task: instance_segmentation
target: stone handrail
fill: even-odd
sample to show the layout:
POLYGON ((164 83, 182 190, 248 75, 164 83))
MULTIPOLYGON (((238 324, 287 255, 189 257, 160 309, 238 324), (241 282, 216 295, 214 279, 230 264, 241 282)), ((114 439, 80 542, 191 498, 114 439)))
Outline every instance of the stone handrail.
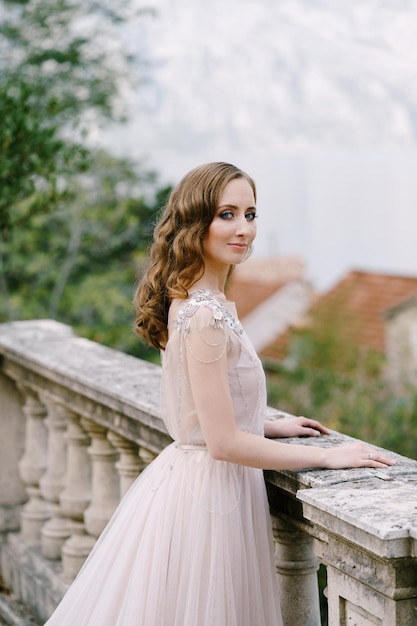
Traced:
MULTIPOLYGON (((159 415, 160 367, 75 336, 70 327, 48 320, 0 324, 0 573, 5 585, 41 622, 46 620, 78 571, 121 498, 136 477, 170 440, 159 415)), ((329 625, 409 626, 417 624, 417 462, 392 453, 398 464, 383 473, 368 469, 330 471, 320 470, 265 472, 276 546, 276 564, 282 592, 281 601, 285 626, 320 626, 317 578, 318 560, 326 565, 329 625)), ((337 445, 349 439, 337 432, 325 437, 297 440, 306 445, 337 445)), ((270 410, 270 419, 285 418, 285 414, 270 410)), ((0 616, 6 600, 0 592, 0 616)))

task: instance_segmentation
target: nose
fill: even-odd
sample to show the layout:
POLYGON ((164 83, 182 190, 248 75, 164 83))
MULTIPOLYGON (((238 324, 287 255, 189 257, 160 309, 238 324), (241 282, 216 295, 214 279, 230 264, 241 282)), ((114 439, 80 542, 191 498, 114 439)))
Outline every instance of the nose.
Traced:
POLYGON ((250 224, 244 215, 236 221, 236 234, 240 236, 244 236, 248 234, 250 231, 250 224))

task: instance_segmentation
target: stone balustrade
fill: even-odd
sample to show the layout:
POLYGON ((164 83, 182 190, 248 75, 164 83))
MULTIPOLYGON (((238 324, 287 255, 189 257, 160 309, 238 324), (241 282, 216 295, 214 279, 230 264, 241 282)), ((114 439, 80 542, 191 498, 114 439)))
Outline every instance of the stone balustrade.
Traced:
MULTIPOLYGON (((51 320, 0 324, 0 574, 7 588, 30 609, 40 623, 46 620, 73 579, 120 500, 141 470, 171 441, 159 416, 160 367, 75 336, 71 328, 51 320)), ((276 566, 282 592, 281 600, 285 626, 320 626, 317 568, 320 561, 326 566, 329 626, 416 626, 417 622, 417 462, 392 453, 398 464, 383 473, 368 469, 330 471, 316 470, 265 472, 276 546, 276 566)), ((327 437, 297 440, 306 445, 337 445, 349 439, 337 432, 327 437)), ((9 598, 0 594, 0 616, 9 598)), ((285 419, 285 415, 271 410, 270 419, 285 419)))

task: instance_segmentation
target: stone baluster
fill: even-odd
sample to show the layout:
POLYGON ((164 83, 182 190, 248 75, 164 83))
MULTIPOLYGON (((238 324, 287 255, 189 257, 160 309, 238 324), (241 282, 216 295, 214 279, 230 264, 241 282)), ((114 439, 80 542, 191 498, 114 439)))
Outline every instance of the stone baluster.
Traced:
POLYGON ((272 516, 273 530, 276 548, 275 555, 281 593, 281 606, 284 626, 320 626, 321 622, 320 616, 318 582, 317 576, 318 562, 313 549, 314 541, 310 536, 291 526, 289 522, 278 517, 272 516))
POLYGON ((83 418, 82 424, 89 434, 92 442, 88 450, 92 465, 92 488, 91 501, 84 513, 84 520, 87 531, 94 537, 98 537, 106 525, 120 500, 120 490, 119 477, 115 465, 119 455, 107 438, 107 429, 89 419, 83 418))
POLYGON ((145 467, 151 463, 156 457, 157 455, 152 452, 144 447, 140 447, 139 451, 139 455, 140 459, 144 462, 145 467))
POLYGON ((84 512, 88 505, 91 499, 91 464, 89 455, 87 449, 91 442, 90 437, 81 425, 81 416, 71 411, 67 411, 67 430, 65 436, 67 443, 67 469, 64 488, 59 497, 59 500, 62 512, 68 517, 77 521, 82 522, 84 512))
POLYGON ((93 547, 98 537, 106 525, 119 501, 120 491, 119 479, 115 464, 119 456, 117 452, 107 439, 107 429, 87 418, 78 419, 73 415, 68 432, 69 456, 68 461, 67 484, 60 500, 63 511, 72 515, 76 521, 83 519, 85 523, 79 523, 78 529, 65 543, 62 548, 63 578, 69 581, 73 580, 93 547))
POLYGON ((20 519, 21 507, 27 500, 26 490, 18 469, 18 464, 24 453, 24 444, 26 420, 22 410, 22 396, 18 391, 14 380, 5 376, 0 372, 0 533, 11 531, 16 531, 20 529, 20 519))
POLYGON ((48 416, 46 420, 46 424, 49 431, 48 442, 48 467, 40 482, 41 493, 45 499, 51 503, 52 517, 44 525, 41 532, 42 553, 46 557, 52 559, 59 559, 64 542, 83 524, 76 521, 63 510, 60 501, 66 482, 67 456, 67 442, 66 431, 71 415, 74 415, 72 411, 47 394, 42 394, 43 400, 48 409, 48 416))
POLYGON ((123 497, 140 473, 145 468, 146 463, 139 458, 138 453, 139 448, 137 444, 114 432, 109 431, 107 437, 114 448, 116 448, 120 456, 119 461, 115 464, 120 477, 120 496, 123 497))
POLYGON ((83 517, 86 508, 91 500, 91 461, 87 449, 91 442, 90 437, 81 425, 81 418, 78 414, 68 411, 67 416, 68 426, 66 431, 67 449, 67 469, 64 489, 61 493, 59 500, 62 513, 70 519, 73 530, 73 534, 64 544, 62 548, 62 562, 63 570, 62 575, 64 579, 70 581, 74 579, 95 543, 96 538, 86 533, 83 517))
POLYGON ((19 470, 22 480, 25 484, 29 499, 21 511, 21 532, 23 539, 30 543, 38 543, 40 539, 41 528, 50 515, 50 508, 40 494, 39 482, 46 468, 47 436, 44 420, 47 414, 46 409, 35 391, 26 385, 18 384, 20 391, 24 394, 25 400, 22 410, 26 417, 25 436, 25 452, 19 463, 19 470))
POLYGON ((47 446, 46 469, 39 482, 41 493, 44 499, 53 504, 58 504, 58 499, 64 485, 65 474, 66 470, 66 444, 64 436, 67 424, 66 419, 67 409, 48 394, 42 393, 41 398, 44 405, 47 409, 47 416, 44 423, 47 429, 47 446))

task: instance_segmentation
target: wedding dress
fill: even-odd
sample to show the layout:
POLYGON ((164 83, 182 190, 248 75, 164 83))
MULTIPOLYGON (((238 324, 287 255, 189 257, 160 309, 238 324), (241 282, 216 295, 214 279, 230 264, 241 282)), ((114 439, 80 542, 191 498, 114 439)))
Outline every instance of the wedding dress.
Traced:
POLYGON ((169 340, 162 357, 162 417, 174 441, 142 472, 123 499, 70 588, 48 622, 47 626, 282 626, 276 581, 271 524, 262 470, 213 459, 207 450, 194 406, 189 371, 198 366, 209 375, 225 358, 237 427, 242 430, 262 437, 266 406, 265 378, 261 364, 253 347, 238 321, 233 304, 203 289, 190 293, 188 300, 175 302, 170 311, 169 340))

